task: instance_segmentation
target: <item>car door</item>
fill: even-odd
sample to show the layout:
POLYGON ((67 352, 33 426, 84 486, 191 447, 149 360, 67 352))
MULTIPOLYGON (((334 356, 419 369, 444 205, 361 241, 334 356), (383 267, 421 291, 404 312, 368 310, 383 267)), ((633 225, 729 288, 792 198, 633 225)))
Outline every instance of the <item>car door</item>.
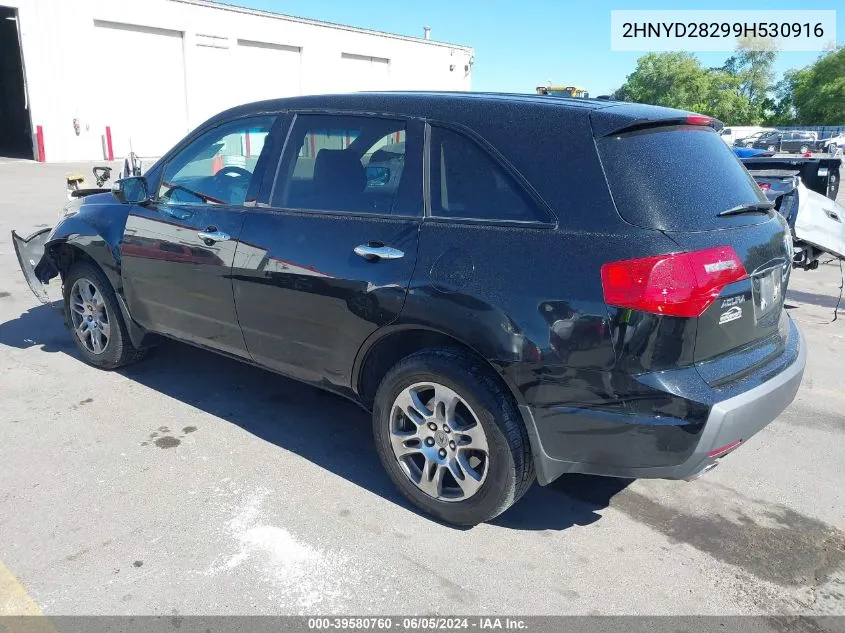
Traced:
POLYGON ((798 152, 798 146, 802 143, 798 136, 795 132, 788 132, 783 135, 783 142, 780 151, 785 152, 798 152))
POLYGON ((396 319, 403 307, 417 257, 418 230, 423 210, 422 180, 423 124, 418 120, 378 116, 300 113, 292 115, 287 140, 267 205, 260 204, 247 213, 234 265, 234 296, 240 323, 248 351, 255 361, 304 381, 348 386, 355 356, 368 335, 396 319))
POLYGON ((762 149, 767 150, 772 146, 776 152, 780 141, 780 137, 773 133, 768 133, 763 135, 754 143, 754 147, 758 149, 762 149))
POLYGON ((247 356, 235 309, 231 277, 232 267, 243 223, 246 197, 256 185, 253 173, 272 144, 267 140, 276 116, 264 115, 228 121, 201 134, 171 156, 160 172, 160 179, 150 185, 156 189, 149 203, 131 208, 120 247, 124 292, 132 317, 149 330, 236 355, 247 356))

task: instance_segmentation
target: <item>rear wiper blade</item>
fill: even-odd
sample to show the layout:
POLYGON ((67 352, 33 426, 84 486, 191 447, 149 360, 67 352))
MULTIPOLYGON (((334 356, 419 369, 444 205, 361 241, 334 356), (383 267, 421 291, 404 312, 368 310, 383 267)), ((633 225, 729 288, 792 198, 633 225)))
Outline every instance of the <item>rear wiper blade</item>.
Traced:
POLYGON ((747 213, 763 212, 764 213, 774 208, 774 203, 770 202, 760 202, 749 204, 736 206, 722 211, 717 214, 717 217, 736 215, 747 213))

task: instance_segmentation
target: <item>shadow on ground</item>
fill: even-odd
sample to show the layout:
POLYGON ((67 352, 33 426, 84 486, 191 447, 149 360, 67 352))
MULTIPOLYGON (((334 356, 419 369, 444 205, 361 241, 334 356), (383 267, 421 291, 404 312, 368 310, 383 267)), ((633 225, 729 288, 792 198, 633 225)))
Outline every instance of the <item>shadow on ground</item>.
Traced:
POLYGON ((23 313, 17 318, 0 324, 0 345, 22 349, 39 346, 42 351, 50 353, 61 352, 78 357, 75 347, 67 330, 64 326, 64 317, 58 310, 45 305, 39 305, 23 313))
MULTIPOLYGON (((169 341, 153 349, 145 360, 120 370, 123 375, 161 393, 237 425, 257 437, 294 453, 394 503, 413 510, 398 493, 382 468, 372 442, 370 415, 353 403, 337 396, 240 362, 182 344, 169 341)), ((587 525, 601 518, 597 511, 607 507, 612 497, 628 485, 629 481, 569 474, 547 487, 534 486, 518 504, 492 523, 500 527, 523 530, 562 530, 575 525, 587 525)), ((47 306, 39 306, 24 313, 17 319, 0 324, 0 344, 23 349, 39 345, 48 353, 63 352, 77 357, 75 348, 59 314, 47 306)), ((179 420, 168 420, 170 425, 179 427, 179 420)))

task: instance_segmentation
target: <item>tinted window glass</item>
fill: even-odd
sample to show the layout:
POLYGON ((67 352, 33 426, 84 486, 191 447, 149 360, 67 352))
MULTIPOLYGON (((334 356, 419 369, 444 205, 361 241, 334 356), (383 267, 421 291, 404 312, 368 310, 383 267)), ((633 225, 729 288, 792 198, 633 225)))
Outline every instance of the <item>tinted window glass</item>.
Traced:
POLYGON ((171 159, 166 166, 159 188, 158 199, 169 204, 213 205, 217 204, 234 205, 243 204, 257 162, 275 117, 265 116, 237 120, 212 129, 195 140, 171 159))
POLYGON ((320 115, 298 115, 291 132, 282 165, 281 176, 272 204, 277 207, 327 211, 405 215, 420 215, 422 206, 421 162, 422 142, 413 134, 409 134, 406 121, 367 117, 351 117, 320 115))
POLYGON ((766 218, 758 214, 717 217, 718 212, 740 205, 766 201, 765 197, 732 151, 711 128, 683 127, 664 127, 599 139, 597 145, 615 203, 622 217, 629 222, 642 227, 681 231, 728 227, 737 224, 755 224, 766 218))
POLYGON ((508 221, 549 221, 548 217, 536 207, 519 186, 494 160, 485 150, 472 140, 461 134, 445 128, 432 126, 431 137, 431 211, 434 216, 444 217, 508 221))

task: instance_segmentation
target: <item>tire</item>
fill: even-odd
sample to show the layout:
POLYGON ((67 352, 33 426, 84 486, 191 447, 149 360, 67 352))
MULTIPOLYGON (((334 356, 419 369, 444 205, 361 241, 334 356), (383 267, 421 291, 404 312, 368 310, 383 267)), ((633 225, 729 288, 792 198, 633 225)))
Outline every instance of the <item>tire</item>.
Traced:
POLYGON ((415 353, 403 359, 388 371, 378 388, 373 409, 373 429, 376 448, 384 468, 403 496, 425 513, 451 524, 471 526, 490 520, 502 513, 522 497, 534 481, 535 473, 527 432, 511 395, 489 367, 461 349, 437 348, 415 353), (400 414, 395 406, 398 398, 416 390, 419 402, 428 397, 430 385, 436 385, 438 395, 453 394, 462 402, 454 407, 456 414, 437 418, 441 410, 432 396, 424 413, 433 415, 428 421, 449 421, 433 435, 429 435, 423 440, 432 442, 430 449, 423 449, 423 442, 414 436, 406 442, 419 445, 418 452, 400 460, 393 448, 401 430, 393 430, 400 420, 413 433, 430 434, 428 423, 414 422, 408 414, 400 414), (432 480, 442 476, 443 493, 436 497, 424 491, 415 479, 429 463, 435 473, 432 480), (456 470, 465 477, 460 482, 449 467, 440 465, 448 462, 453 469, 456 462, 463 467, 456 470), (443 461, 429 460, 427 456, 448 452, 443 461), (483 444, 487 451, 485 459, 483 452, 475 453, 473 447, 483 444), (470 494, 463 494, 464 485, 477 488, 470 494), (473 434, 467 445, 467 435, 462 435, 462 429, 473 434), (457 442, 440 443, 444 436, 457 442), (449 487, 449 481, 458 485, 449 487))
POLYGON ((808 153, 809 151, 809 147, 805 145, 802 145, 799 149, 799 153, 802 154, 808 153))
POLYGON ((65 320, 72 338, 84 361, 88 364, 101 369, 114 369, 139 360, 144 354, 146 350, 133 347, 114 292, 108 279, 98 267, 88 262, 82 261, 72 266, 63 282, 63 289, 65 320), (78 331, 83 320, 87 322, 84 328, 88 335, 81 336, 78 331), (97 345, 92 344, 96 332, 100 350, 96 350, 97 345), (86 288, 91 300, 86 302, 85 296, 86 288), (82 305, 82 315, 79 311, 81 299, 82 305), (77 288, 81 289, 81 294, 77 294, 77 288))
POLYGON ((767 147, 767 151, 774 152, 776 151, 776 146, 774 145, 770 145, 767 147))

